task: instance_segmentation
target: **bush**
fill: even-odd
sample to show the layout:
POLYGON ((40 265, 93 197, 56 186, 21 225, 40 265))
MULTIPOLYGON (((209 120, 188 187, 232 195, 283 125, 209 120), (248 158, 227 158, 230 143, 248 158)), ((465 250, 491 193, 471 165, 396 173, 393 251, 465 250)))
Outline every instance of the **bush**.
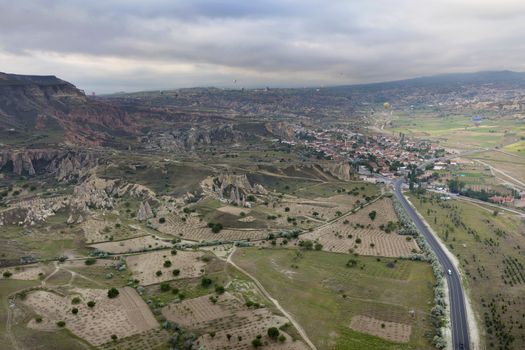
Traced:
POLYGON ((255 348, 257 348, 263 345, 261 339, 257 338, 256 337, 253 341, 252 339, 252 346, 255 348))
POLYGON ((41 315, 37 315, 35 318, 35 320, 37 323, 41 323, 43 321, 43 317, 41 315))
POLYGON ((162 271, 158 270, 158 272, 157 270, 155 274, 158 278, 159 277, 162 275, 162 271))
POLYGON ((212 232, 214 233, 218 233, 223 229, 223 225, 220 223, 210 223, 212 222, 208 223, 208 227, 211 228, 212 232))
POLYGON ((9 271, 5 271, 3 274, 3 277, 6 278, 10 278, 12 275, 13 274, 9 271))
POLYGON ((110 298, 114 298, 118 297, 119 293, 118 289, 117 289, 113 287, 114 288, 109 289, 107 293, 109 299, 110 298))
POLYGON ((118 336, 114 334, 112 336, 111 334, 111 338, 114 342, 115 341, 118 339, 118 336))
POLYGON ((160 224, 164 224, 166 221, 167 220, 163 217, 161 217, 160 219, 159 217, 159 222, 160 224))
POLYGON ((88 301, 87 304, 88 307, 93 308, 96 304, 96 302, 94 301, 88 301))
POLYGON ((273 339, 277 339, 277 338, 280 334, 279 330, 275 327, 270 327, 267 331, 268 336, 273 339))
POLYGON ((223 294, 225 292, 225 288, 223 286, 217 285, 215 288, 215 292, 218 294, 223 294))
POLYGON ((168 260, 166 260, 163 265, 165 268, 168 268, 172 266, 172 262, 168 260))
POLYGON ((284 343, 286 341, 286 337, 285 336, 281 334, 280 336, 279 334, 278 340, 280 343, 284 343))
POLYGON ((97 261, 96 258, 89 258, 85 260, 85 265, 94 265, 96 262, 97 261))
POLYGON ((79 311, 78 308, 72 308, 72 311, 71 309, 72 314, 76 314, 74 315, 78 314, 79 311))
POLYGON ((170 284, 168 283, 161 283, 160 285, 160 289, 162 292, 166 292, 170 290, 171 288, 170 284))
POLYGON ((57 324, 56 325, 61 328, 62 328, 66 325, 65 321, 59 321, 55 323, 57 324))
POLYGON ((174 269, 172 272, 173 275, 175 276, 179 276, 180 274, 180 270, 178 269, 174 269))
POLYGON ((176 249, 172 249, 171 251, 171 255, 176 255, 177 254, 177 250, 176 249))
POLYGON ((213 282, 210 278, 204 277, 201 280, 201 286, 205 288, 208 288, 213 282))
POLYGON ((80 303, 81 301, 82 300, 78 297, 74 297, 73 299, 72 297, 71 303, 75 305, 80 303))

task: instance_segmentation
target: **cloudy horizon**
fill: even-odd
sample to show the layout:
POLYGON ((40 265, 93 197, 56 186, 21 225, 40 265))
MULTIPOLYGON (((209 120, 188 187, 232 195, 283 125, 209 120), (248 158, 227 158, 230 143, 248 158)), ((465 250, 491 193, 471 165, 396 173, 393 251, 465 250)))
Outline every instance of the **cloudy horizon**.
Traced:
POLYGON ((114 0, 88 2, 59 0, 51 2, 32 1, 16 2, 0 0, 0 71, 21 74, 55 75, 73 83, 87 92, 103 93, 202 86, 235 87, 285 86, 291 87, 350 84, 385 81, 439 74, 491 70, 525 71, 525 43, 521 37, 525 30, 525 2, 513 0, 490 1, 460 0, 421 1, 411 0, 344 1, 282 0, 251 1, 231 0, 196 0, 160 1, 114 0))

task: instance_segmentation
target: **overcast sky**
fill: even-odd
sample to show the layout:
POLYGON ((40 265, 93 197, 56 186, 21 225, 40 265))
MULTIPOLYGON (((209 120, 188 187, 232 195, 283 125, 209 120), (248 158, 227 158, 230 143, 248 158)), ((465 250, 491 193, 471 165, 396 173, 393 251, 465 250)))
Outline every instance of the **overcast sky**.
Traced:
POLYGON ((451 72, 466 72, 507 69, 525 71, 525 0, 326 0, 322 1, 304 0, 80 0, 62 1, 0 0, 0 71, 15 73, 56 75, 86 90, 100 93, 202 86, 239 87, 274 86, 316 86, 381 81, 451 72))

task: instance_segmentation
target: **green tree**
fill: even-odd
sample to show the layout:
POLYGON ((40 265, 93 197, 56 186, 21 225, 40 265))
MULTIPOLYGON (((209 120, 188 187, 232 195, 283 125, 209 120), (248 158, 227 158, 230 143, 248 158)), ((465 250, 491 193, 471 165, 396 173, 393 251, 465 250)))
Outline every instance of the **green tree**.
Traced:
POLYGON ((267 331, 268 336, 273 339, 277 339, 277 338, 280 334, 278 328, 274 327, 269 327, 267 331))
POLYGON ((107 293, 108 298, 114 298, 118 297, 119 293, 118 289, 117 289, 113 287, 114 288, 110 288, 107 293))

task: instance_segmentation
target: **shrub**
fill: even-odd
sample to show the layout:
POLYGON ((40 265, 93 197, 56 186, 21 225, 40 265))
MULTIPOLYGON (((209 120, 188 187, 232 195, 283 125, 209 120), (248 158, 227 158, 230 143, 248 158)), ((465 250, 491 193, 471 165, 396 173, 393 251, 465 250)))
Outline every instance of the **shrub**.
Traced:
POLYGON ((208 288, 213 282, 210 278, 204 277, 201 280, 201 286, 205 288, 208 288))
POLYGON ((168 268, 172 266, 172 262, 168 260, 166 260, 163 265, 165 268, 168 268))
POLYGON ((280 334, 279 330, 275 327, 270 327, 267 331, 268 336, 273 339, 277 339, 277 338, 280 334))
POLYGON ((114 288, 109 289, 107 293, 109 299, 110 298, 116 298, 119 294, 119 293, 118 289, 117 289, 113 287, 114 288))
POLYGON ((178 269, 174 269, 172 272, 173 275, 175 276, 179 276, 180 274, 180 270, 178 269))
POLYGON ((114 334, 112 336, 111 334, 111 338, 114 342, 115 341, 118 339, 118 336, 114 334))
POLYGON ((71 303, 75 305, 80 303, 81 301, 82 300, 78 297, 74 297, 73 299, 72 297, 71 303))
POLYGON ((94 265, 96 262, 96 258, 89 258, 85 260, 85 265, 94 265))
POLYGON ((278 340, 279 342, 284 343, 286 341, 286 337, 285 336, 281 334, 280 336, 279 334, 278 340))
POLYGON ((162 271, 158 270, 158 272, 157 270, 155 274, 158 278, 159 277, 162 275, 162 271))
POLYGON ((162 292, 166 292, 170 290, 171 288, 170 284, 168 283, 161 283, 160 285, 160 289, 162 292))
POLYGON ((375 210, 373 211, 371 211, 368 215, 372 221, 375 220, 377 214, 375 210))
POLYGON ((94 301, 88 301, 87 304, 88 307, 93 308, 96 304, 96 302, 94 301))
POLYGON ((10 278, 12 275, 13 274, 9 271, 5 271, 3 274, 3 277, 6 278, 10 278))
POLYGON ((223 225, 220 223, 208 223, 208 227, 210 227, 213 233, 218 233, 223 229, 223 225))
POLYGON ((78 314, 79 311, 78 308, 72 308, 72 311, 71 309, 72 314, 76 314, 74 315, 78 314))
POLYGON ((61 328, 65 326, 66 325, 65 321, 59 321, 55 323, 57 324, 56 325, 61 328))
POLYGON ((252 345, 254 348, 258 348, 258 347, 262 346, 262 342, 261 339, 257 338, 256 337, 253 341, 252 339, 252 345))
POLYGON ((217 285, 215 288, 215 292, 218 294, 223 294, 225 292, 225 288, 223 286, 217 285))
POLYGON ((35 318, 35 320, 37 323, 41 323, 43 321, 43 317, 41 315, 37 315, 35 318))
POLYGON ((167 220, 163 217, 161 217, 160 219, 159 217, 159 222, 160 224, 164 224, 166 221, 167 220))

